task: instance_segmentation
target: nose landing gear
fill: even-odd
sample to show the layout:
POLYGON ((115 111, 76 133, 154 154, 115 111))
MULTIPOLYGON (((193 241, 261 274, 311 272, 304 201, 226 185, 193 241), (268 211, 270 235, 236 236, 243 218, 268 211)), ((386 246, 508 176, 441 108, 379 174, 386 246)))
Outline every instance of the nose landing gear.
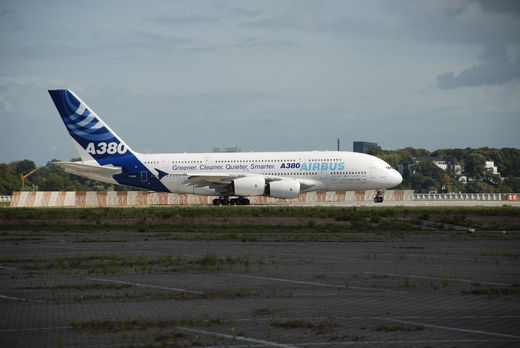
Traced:
POLYGON ((384 199, 384 191, 380 190, 377 190, 376 193, 376 197, 375 195, 374 202, 377 203, 382 203, 384 199))

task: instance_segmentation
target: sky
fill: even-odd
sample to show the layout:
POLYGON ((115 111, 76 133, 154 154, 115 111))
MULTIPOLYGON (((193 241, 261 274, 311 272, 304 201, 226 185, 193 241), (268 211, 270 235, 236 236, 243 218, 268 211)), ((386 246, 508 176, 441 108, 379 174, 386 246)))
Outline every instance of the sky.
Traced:
POLYGON ((429 149, 479 147, 520 147, 520 0, 466 0, 256 1, 41 1, 1 0, 0 8, 0 163, 30 159, 41 165, 52 159, 69 160, 78 155, 48 94, 49 89, 71 89, 135 150, 144 153, 189 152, 211 152, 213 148, 238 146, 244 151, 279 151, 334 150, 339 137, 342 150, 352 151, 352 141, 375 141, 384 149, 412 147, 429 149))

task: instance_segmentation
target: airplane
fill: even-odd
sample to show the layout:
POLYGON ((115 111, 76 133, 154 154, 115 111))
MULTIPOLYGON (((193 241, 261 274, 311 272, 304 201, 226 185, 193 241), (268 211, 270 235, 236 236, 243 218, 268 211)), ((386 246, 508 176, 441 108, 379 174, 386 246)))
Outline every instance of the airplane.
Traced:
POLYGON ((81 158, 80 162, 52 162, 73 174, 108 183, 117 184, 154 191, 163 192, 217 196, 213 201, 213 205, 250 205, 249 196, 265 196, 286 199, 298 198, 300 192, 323 191, 378 190, 374 200, 377 204, 383 202, 382 190, 399 185, 402 181, 401 174, 383 160, 367 154, 343 151, 267 152, 142 154, 133 150, 85 103, 72 91, 66 89, 48 90, 51 97, 81 158))

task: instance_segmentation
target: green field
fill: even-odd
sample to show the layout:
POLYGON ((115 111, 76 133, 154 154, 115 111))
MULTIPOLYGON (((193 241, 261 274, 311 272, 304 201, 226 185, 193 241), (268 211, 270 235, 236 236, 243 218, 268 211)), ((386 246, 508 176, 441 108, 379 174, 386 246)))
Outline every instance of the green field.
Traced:
MULTIPOLYGON (((368 207, 219 207, 164 207, 142 208, 25 208, 0 209, 0 231, 106 231, 111 230, 166 233, 162 238, 186 240, 296 241, 384 241, 387 234, 416 233, 444 233, 456 236, 476 238, 509 239, 518 237, 517 231, 520 224, 520 208, 504 206, 500 207, 386 207, 375 209, 368 207)), ((4 232, 4 239, 9 237, 4 232)))

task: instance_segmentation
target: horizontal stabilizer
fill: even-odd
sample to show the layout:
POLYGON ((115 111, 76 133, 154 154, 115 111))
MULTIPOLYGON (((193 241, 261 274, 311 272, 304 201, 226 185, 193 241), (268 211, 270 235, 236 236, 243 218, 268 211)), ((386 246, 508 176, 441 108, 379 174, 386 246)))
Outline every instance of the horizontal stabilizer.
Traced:
POLYGON ((51 163, 62 167, 71 169, 77 171, 88 173, 103 175, 112 175, 121 174, 122 170, 121 167, 118 167, 110 165, 102 166, 96 165, 86 164, 82 162, 51 162, 51 163))

